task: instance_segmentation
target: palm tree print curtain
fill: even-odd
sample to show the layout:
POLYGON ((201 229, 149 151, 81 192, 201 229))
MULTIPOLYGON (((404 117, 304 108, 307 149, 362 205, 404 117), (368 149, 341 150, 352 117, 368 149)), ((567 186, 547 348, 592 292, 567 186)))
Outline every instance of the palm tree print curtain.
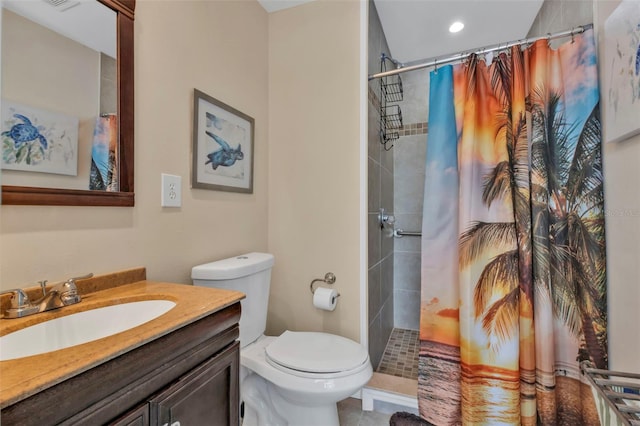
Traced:
POLYGON ((488 66, 483 58, 472 56, 463 64, 441 68, 431 73, 430 108, 423 221, 419 396, 420 415, 434 424, 509 424, 578 425, 600 424, 589 386, 580 382, 579 362, 587 359, 603 369, 607 366, 605 251, 601 144, 595 47, 591 29, 554 51, 544 39, 523 50, 521 45, 497 56, 488 66))

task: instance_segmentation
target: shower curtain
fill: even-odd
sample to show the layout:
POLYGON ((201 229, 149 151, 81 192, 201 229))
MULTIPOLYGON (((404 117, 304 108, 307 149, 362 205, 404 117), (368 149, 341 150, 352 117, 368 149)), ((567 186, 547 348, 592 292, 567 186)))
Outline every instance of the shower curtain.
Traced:
POLYGON ((422 282, 418 395, 420 415, 433 424, 503 424, 584 425, 599 424, 589 386, 580 382, 579 361, 587 360, 604 369, 607 365, 605 247, 601 144, 595 47, 591 29, 555 50, 543 39, 525 49, 517 45, 488 63, 473 54, 466 63, 437 69, 431 72, 430 107, 422 236, 422 282))

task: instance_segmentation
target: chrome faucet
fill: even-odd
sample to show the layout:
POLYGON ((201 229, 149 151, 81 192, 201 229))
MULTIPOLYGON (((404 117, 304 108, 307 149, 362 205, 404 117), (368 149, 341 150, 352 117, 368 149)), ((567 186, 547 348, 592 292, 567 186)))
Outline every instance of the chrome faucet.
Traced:
POLYGON ((89 278, 94 274, 89 274, 84 276, 72 278, 57 284, 52 287, 48 293, 46 289, 47 280, 39 282, 43 293, 43 296, 32 303, 26 293, 21 289, 14 289, 1 292, 0 294, 12 293, 11 303, 11 307, 5 310, 3 318, 19 318, 37 313, 43 312, 78 303, 82 300, 78 293, 75 280, 89 278))

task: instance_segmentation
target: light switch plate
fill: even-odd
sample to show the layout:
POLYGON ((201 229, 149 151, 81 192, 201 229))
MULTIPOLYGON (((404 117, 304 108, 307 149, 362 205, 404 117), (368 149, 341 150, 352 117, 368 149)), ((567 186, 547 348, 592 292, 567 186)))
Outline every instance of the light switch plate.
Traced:
POLYGON ((161 207, 181 207, 181 176, 179 176, 162 173, 161 176, 161 207))

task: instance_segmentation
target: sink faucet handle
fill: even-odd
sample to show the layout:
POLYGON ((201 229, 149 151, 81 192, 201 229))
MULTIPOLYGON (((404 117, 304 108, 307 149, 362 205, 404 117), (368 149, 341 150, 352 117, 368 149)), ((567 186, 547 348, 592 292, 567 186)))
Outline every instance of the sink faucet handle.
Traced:
POLYGON ((89 278, 93 277, 93 272, 85 275, 71 278, 68 279, 55 285, 52 290, 56 290, 62 293, 71 291, 76 292, 77 290, 76 284, 76 280, 80 280, 89 278))
POLYGON ((26 293, 22 289, 16 288, 18 289, 13 289, 0 292, 0 295, 5 294, 12 293, 11 302, 11 308, 16 309, 27 307, 30 305, 30 301, 26 293))
POLYGON ((86 279, 93 277, 93 273, 89 273, 82 276, 75 277, 71 278, 66 281, 68 283, 73 283, 75 286, 75 281, 79 280, 86 279))
POLYGON ((78 303, 82 300, 80 295, 77 292, 77 290, 74 286, 73 288, 66 291, 60 294, 60 299, 64 305, 69 305, 73 304, 78 303))
POLYGON ((83 276, 75 277, 69 279, 61 284, 58 290, 60 293, 60 298, 64 305, 69 305, 77 303, 81 301, 81 297, 78 293, 76 284, 76 280, 84 279, 92 277, 94 273, 90 273, 83 276))
POLYGON ((39 281, 39 283, 41 287, 43 296, 46 296, 46 285, 48 281, 49 280, 41 280, 43 281, 39 281))

